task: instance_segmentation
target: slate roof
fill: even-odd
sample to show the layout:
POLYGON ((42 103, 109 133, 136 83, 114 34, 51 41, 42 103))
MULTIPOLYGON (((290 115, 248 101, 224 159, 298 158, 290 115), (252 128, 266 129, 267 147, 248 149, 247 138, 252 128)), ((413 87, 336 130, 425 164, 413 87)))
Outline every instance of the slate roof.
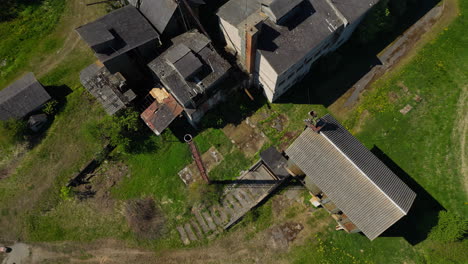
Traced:
POLYGON ((326 0, 305 0, 300 5, 298 12, 285 23, 281 25, 275 24, 272 20, 267 20, 263 26, 262 31, 259 37, 258 50, 266 59, 279 75, 294 65, 312 50, 319 46, 322 42, 333 34, 337 28, 343 25, 343 22, 326 0))
POLYGON ((285 168, 287 163, 287 161, 285 157, 274 147, 271 147, 267 149, 260 153, 260 157, 267 167, 272 171, 274 175, 280 179, 283 179, 289 177, 290 175, 285 168))
POLYGON ((401 218, 407 214, 417 195, 382 162, 344 128, 331 115, 327 115, 322 118, 327 124, 319 134, 307 128, 293 143, 286 151, 290 159, 305 173, 307 178, 317 185, 349 218, 369 239, 373 240, 401 218))
POLYGON ((22 118, 41 107, 45 103, 51 99, 51 97, 40 83, 36 79, 33 73, 29 72, 4 89, 0 91, 0 120, 7 120, 11 118, 16 119, 22 118))
POLYGON ((357 20, 376 4, 377 4, 379 0, 330 0, 332 3, 348 21, 349 23, 353 23, 357 20))
POLYGON ((82 84, 102 105, 106 112, 110 115, 112 115, 123 109, 132 101, 137 97, 131 89, 126 89, 125 84, 125 78, 118 73, 112 74, 103 66, 99 66, 96 64, 92 64, 80 72, 80 80, 82 84))
POLYGON ((81 37, 96 53, 96 55, 101 62, 104 62, 154 40, 160 38, 157 32, 141 14, 135 7, 128 5, 128 6, 118 9, 100 18, 95 21, 79 27, 76 30, 81 37))
POLYGON ((148 64, 149 68, 154 72, 161 82, 182 106, 194 108, 192 103, 197 96, 205 93, 215 84, 224 77, 231 66, 213 49, 209 46, 210 40, 205 36, 194 29, 194 31, 187 32, 172 39, 173 45, 167 50, 154 60, 148 64), (187 77, 197 71, 201 73, 196 75, 199 80, 203 85, 197 85, 194 79, 187 79, 187 77))
POLYGON ((171 124, 174 119, 182 113, 183 107, 179 104, 177 102, 171 94, 161 103, 154 101, 140 116, 146 124, 156 135, 160 135, 163 131, 165 129, 171 124))
MULTIPOLYGON (((299 3, 298 12, 286 21, 279 25, 269 19, 265 20, 258 42, 258 50, 275 70, 279 75, 295 64, 324 40, 334 33, 337 28, 343 25, 343 21, 339 17, 327 0, 304 0, 299 3)), ((218 16, 236 27, 242 27, 242 22, 255 12, 260 12, 261 3, 265 0, 252 0, 247 1, 241 0, 231 0, 221 7, 217 13, 218 16)), ((271 7, 279 15, 283 14, 291 5, 298 4, 294 1, 290 2, 285 0, 281 1, 266 0, 274 6, 271 7)))
POLYGON ((169 22, 173 16, 178 6, 175 0, 141 0, 137 1, 133 0, 128 2, 138 8, 143 15, 151 22, 160 34, 163 34, 169 22))
POLYGON ((230 0, 220 8, 217 12, 218 17, 219 17, 236 27, 248 17, 259 10, 261 6, 262 0, 230 0))
POLYGON ((282 18, 284 16, 290 11, 302 2, 304 1, 302 0, 264 0, 263 3, 267 5, 270 9, 273 14, 276 18, 278 20, 282 18))

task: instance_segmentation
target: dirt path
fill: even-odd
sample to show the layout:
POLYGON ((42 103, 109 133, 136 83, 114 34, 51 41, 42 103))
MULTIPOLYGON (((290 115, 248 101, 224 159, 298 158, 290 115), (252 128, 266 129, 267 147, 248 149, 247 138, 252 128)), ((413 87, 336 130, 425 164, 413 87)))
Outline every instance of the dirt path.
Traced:
POLYGON ((459 142, 460 146, 460 172, 463 177, 465 192, 466 195, 468 195, 468 163, 467 142, 466 140, 468 136, 468 86, 465 86, 463 89, 458 102, 457 109, 457 116, 452 134, 453 142, 459 142))
POLYGON ((80 0, 67 0, 67 6, 63 16, 60 21, 56 30, 53 34, 61 39, 65 39, 61 48, 44 60, 40 61, 33 61, 34 67, 36 70, 36 75, 41 77, 57 66, 75 49, 81 45, 84 49, 85 44, 80 39, 74 29, 93 20, 103 14, 103 9, 101 5, 91 6, 86 6, 86 1, 80 0))

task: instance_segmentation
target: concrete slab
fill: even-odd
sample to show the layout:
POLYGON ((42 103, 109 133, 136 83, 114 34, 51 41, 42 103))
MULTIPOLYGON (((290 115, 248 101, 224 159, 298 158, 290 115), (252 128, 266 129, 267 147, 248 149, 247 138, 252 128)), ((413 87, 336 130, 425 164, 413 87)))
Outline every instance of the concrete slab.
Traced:
POLYGON ((192 229, 191 225, 188 223, 186 223, 184 227, 185 230, 187 234, 189 239, 192 241, 196 241, 197 239, 196 235, 195 234, 192 229))
POLYGON ((190 241, 188 237, 187 236, 185 229, 181 226, 177 226, 176 228, 178 231, 179 232, 181 241, 186 245, 189 245, 190 243, 190 241))
POLYGON ((205 222, 205 221, 201 215, 197 212, 192 213, 194 214, 197 221, 201 227, 204 233, 210 232, 209 231, 210 229, 209 228, 205 222))
POLYGON ((209 214, 210 213, 204 212, 202 214, 204 218, 208 224, 209 228, 213 231, 216 230, 216 226, 213 219, 209 214))

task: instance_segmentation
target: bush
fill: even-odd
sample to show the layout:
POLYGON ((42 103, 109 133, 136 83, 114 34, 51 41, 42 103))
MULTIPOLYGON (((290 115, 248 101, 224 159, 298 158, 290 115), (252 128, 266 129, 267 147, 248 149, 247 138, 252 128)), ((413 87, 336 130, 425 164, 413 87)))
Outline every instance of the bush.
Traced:
POLYGON ((439 214, 439 218, 438 225, 433 228, 430 233, 429 236, 430 239, 441 242, 454 242, 459 240, 464 237, 468 230, 468 221, 457 215, 453 213, 445 211, 441 211, 439 214))
POLYGON ((56 100, 52 100, 44 104, 44 105, 42 109, 44 113, 50 116, 52 116, 56 114, 58 109, 58 101, 56 100))
POLYGON ((99 122, 88 124, 86 128, 86 132, 93 137, 102 140, 104 143, 122 147, 124 150, 129 151, 134 140, 139 136, 139 132, 143 129, 139 118, 139 114, 131 108, 127 108, 113 116, 107 116, 99 122))
POLYGON ((24 137, 27 131, 27 125, 25 121, 21 120, 9 119, 11 120, 4 121, 0 121, 0 146, 6 147, 15 144, 24 140, 24 137))

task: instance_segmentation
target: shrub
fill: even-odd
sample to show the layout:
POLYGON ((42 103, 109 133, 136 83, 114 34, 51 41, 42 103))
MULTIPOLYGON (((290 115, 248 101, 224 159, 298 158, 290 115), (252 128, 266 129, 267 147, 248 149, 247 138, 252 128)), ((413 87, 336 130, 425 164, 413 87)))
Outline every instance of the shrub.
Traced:
POLYGON ((56 114, 58 109, 58 101, 56 100, 52 100, 44 104, 44 105, 42 109, 44 113, 50 116, 52 116, 56 114))
POLYGON ((457 215, 451 212, 441 211, 439 214, 439 218, 438 225, 433 228, 430 233, 429 236, 430 239, 441 242, 454 242, 462 239, 468 230, 468 221, 457 215))
POLYGON ((27 125, 25 121, 21 120, 9 119, 11 120, 4 121, 0 121, 0 146, 6 147, 17 143, 23 140, 25 135, 27 131, 27 125))
POLYGON ((63 186, 60 190, 60 198, 63 200, 67 201, 72 200, 73 196, 72 188, 67 186, 63 186))
POLYGON ((127 108, 113 116, 106 116, 105 118, 98 122, 91 123, 86 126, 86 133, 97 139, 101 140, 107 144, 108 143, 114 146, 118 146, 123 147, 124 150, 130 150, 132 142, 137 138, 139 133, 143 128, 140 121, 138 113, 131 108, 127 108))

